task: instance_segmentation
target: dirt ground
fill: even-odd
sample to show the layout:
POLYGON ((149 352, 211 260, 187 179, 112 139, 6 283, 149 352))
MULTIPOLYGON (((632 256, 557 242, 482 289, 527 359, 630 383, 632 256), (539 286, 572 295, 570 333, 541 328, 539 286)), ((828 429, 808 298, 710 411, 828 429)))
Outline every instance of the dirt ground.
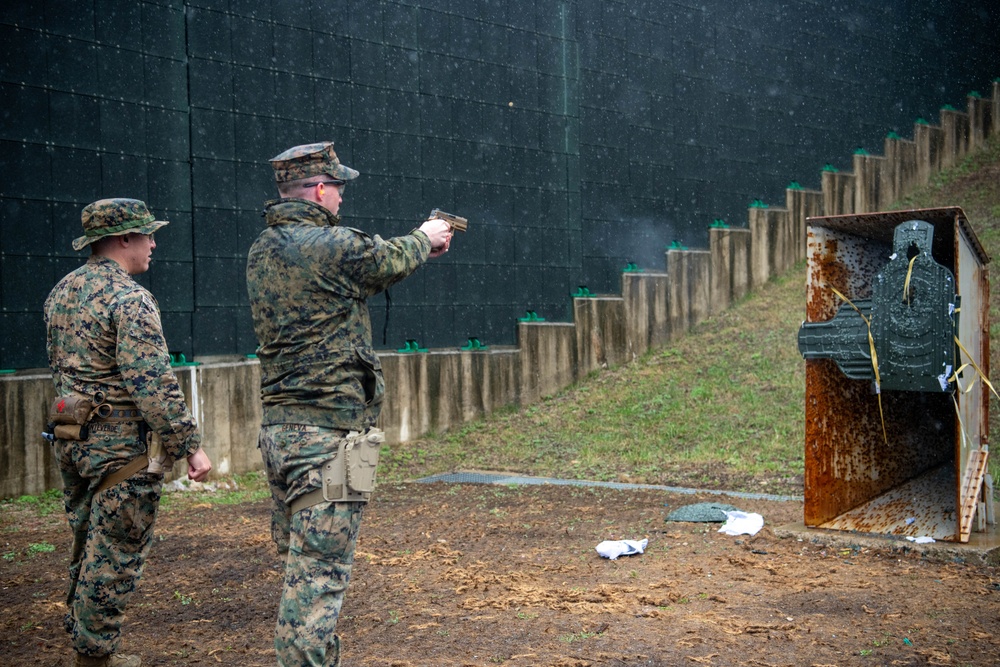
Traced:
MULTIPOLYGON (((1000 571, 979 561, 941 560, 910 549, 853 546, 774 532, 779 527, 802 519, 801 502, 571 486, 505 486, 412 484, 382 485, 366 512, 352 581, 341 619, 345 667, 544 665, 567 667, 642 665, 998 665, 1000 571), (719 524, 664 522, 670 510, 697 502, 724 502, 765 517, 765 528, 752 538, 719 534, 719 524), (649 539, 646 553, 610 560, 599 557, 594 547, 604 539, 649 539)), ((143 665, 273 665, 272 631, 283 571, 269 538, 267 502, 226 506, 178 499, 159 517, 156 543, 126 622, 126 649, 143 655, 143 665)), ((71 653, 61 623, 69 533, 61 516, 42 518, 17 510, 0 517, 0 638, 4 665, 71 665, 71 653)))

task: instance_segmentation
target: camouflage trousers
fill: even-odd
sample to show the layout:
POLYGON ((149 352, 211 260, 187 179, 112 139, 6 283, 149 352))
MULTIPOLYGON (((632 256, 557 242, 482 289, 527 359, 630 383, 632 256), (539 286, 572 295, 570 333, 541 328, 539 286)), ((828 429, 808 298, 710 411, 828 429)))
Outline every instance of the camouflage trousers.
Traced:
POLYGON ((138 474, 100 493, 95 493, 102 476, 90 476, 104 468, 88 455, 87 443, 58 441, 60 468, 64 486, 64 504, 73 539, 64 624, 76 651, 84 655, 99 656, 116 652, 120 644, 122 623, 127 603, 137 584, 150 548, 162 485, 162 475, 138 474))
POLYGON ((320 468, 329 458, 347 432, 305 425, 282 424, 265 426, 261 429, 259 443, 274 503, 271 528, 279 553, 287 553, 283 593, 279 606, 275 635, 275 642, 278 664, 283 667, 337 667, 340 663, 340 641, 336 628, 354 561, 355 545, 363 514, 364 503, 338 503, 324 502, 291 514, 289 504, 302 494, 321 487, 320 468))

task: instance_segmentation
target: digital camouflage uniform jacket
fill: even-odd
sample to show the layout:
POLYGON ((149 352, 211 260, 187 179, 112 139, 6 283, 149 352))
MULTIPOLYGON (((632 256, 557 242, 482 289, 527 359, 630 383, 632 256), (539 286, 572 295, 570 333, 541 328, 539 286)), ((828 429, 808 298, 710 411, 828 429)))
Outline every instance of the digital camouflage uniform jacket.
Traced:
MULTIPOLYGON (((140 285, 115 260, 92 255, 85 264, 62 279, 52 290, 44 304, 49 359, 57 394, 64 395, 75 391, 92 398, 97 391, 103 392, 111 404, 135 404, 152 430, 160 434, 165 451, 175 459, 185 458, 200 448, 200 435, 170 364, 169 353, 163 336, 159 311, 154 297, 140 285)), ((123 463, 143 452, 134 450, 105 452, 98 456, 109 460, 91 462, 96 469, 106 468, 107 463, 123 463)))
POLYGON ((385 290, 415 271, 429 256, 431 245, 426 233, 415 230, 407 235, 385 240, 338 224, 339 218, 320 205, 301 199, 278 199, 265 204, 266 227, 248 252, 247 279, 262 375, 263 425, 290 423, 360 431, 375 424, 385 392, 380 362, 373 348, 371 326, 366 298, 385 290))

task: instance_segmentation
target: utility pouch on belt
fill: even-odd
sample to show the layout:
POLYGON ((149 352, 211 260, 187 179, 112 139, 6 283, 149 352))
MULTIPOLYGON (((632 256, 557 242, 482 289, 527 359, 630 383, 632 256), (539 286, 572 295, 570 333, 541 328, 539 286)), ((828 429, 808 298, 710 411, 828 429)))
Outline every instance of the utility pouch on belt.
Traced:
POLYGON ((51 404, 49 412, 49 419, 56 425, 70 424, 85 425, 89 420, 94 407, 93 400, 79 393, 56 397, 51 404))
POLYGON ((90 398, 83 395, 74 393, 62 396, 57 396, 50 405, 47 428, 43 435, 48 439, 79 440, 87 440, 89 436, 88 423, 94 411, 94 403, 90 398))
POLYGON ((294 513, 325 501, 334 502, 367 502, 375 486, 375 479, 380 450, 385 438, 384 434, 380 429, 372 428, 364 432, 351 431, 341 442, 336 455, 325 463, 322 468, 322 488, 303 495, 292 502, 290 510, 294 513))

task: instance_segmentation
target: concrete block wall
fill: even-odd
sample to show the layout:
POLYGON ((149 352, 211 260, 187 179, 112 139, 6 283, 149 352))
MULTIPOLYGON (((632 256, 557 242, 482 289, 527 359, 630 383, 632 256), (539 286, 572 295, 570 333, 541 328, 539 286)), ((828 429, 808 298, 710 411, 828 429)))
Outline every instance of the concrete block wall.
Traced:
MULTIPOLYGON (((998 133, 996 118, 1000 118, 1000 84, 994 83, 990 100, 970 96, 968 113, 943 108, 940 126, 914 125, 914 139, 886 139, 886 156, 853 155, 854 173, 822 172, 822 192, 788 188, 784 208, 750 207, 746 228, 710 228, 708 250, 669 249, 664 272, 624 273, 620 295, 573 298, 573 322, 518 322, 517 345, 474 351, 436 349, 425 353, 381 353, 388 391, 380 422, 390 442, 405 442, 464 423, 508 405, 528 405, 563 389, 595 369, 616 367, 672 340, 711 315, 722 310, 805 258, 805 221, 810 216, 881 210, 942 168, 958 163, 968 152, 998 133)), ((262 467, 255 443, 260 417, 258 393, 259 365, 255 359, 220 358, 177 369, 180 382, 200 423, 205 446, 221 474, 242 473, 262 467)), ((0 498, 38 493, 61 484, 51 447, 39 437, 53 392, 49 374, 37 370, 0 376, 0 498)), ((174 475, 184 474, 183 461, 174 468, 174 475)))

